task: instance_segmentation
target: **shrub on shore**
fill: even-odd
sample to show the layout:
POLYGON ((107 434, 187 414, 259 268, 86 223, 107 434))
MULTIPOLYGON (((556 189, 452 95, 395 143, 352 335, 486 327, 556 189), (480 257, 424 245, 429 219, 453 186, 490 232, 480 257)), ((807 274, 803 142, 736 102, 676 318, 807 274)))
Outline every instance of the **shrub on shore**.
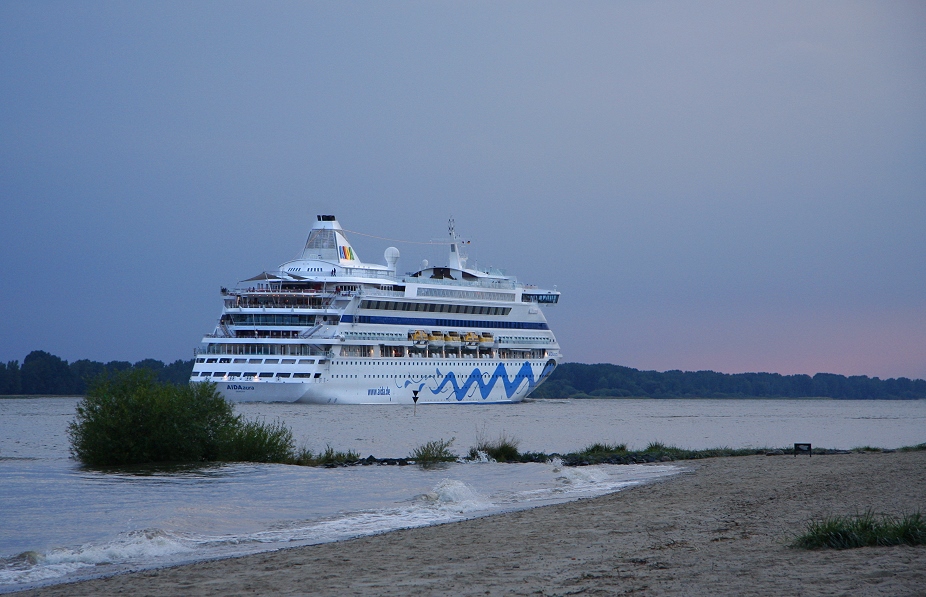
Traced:
POLYGON ((217 460, 242 462, 293 463, 294 457, 292 431, 282 423, 278 421, 268 424, 252 420, 243 420, 239 419, 236 425, 232 427, 222 444, 217 460))
POLYGON ((86 465, 99 466, 139 464, 161 462, 186 462, 228 460, 263 462, 286 462, 293 457, 293 443, 291 431, 280 423, 268 425, 254 421, 246 421, 234 414, 232 405, 219 394, 212 383, 177 385, 156 382, 152 373, 144 370, 132 370, 109 376, 102 376, 93 381, 85 398, 78 403, 75 420, 69 424, 68 433, 73 455, 86 465))
POLYGON ((484 439, 478 439, 476 445, 470 448, 468 455, 469 458, 474 460, 479 459, 481 453, 482 453, 498 462, 517 462, 521 461, 521 455, 518 450, 519 440, 502 433, 496 440, 492 441, 484 439))
POLYGON ((841 549, 876 546, 907 545, 926 545, 926 521, 919 512, 897 518, 886 515, 877 518, 872 511, 868 510, 863 514, 855 516, 835 516, 809 522, 804 533, 795 539, 791 546, 808 549, 832 548, 841 549))
POLYGON ((454 441, 455 437, 448 440, 443 439, 431 441, 419 446, 414 449, 410 458, 420 465, 427 466, 441 462, 451 462, 456 460, 457 456, 450 451, 450 447, 454 441))
POLYGON ((360 459, 359 453, 349 450, 346 452, 336 450, 328 445, 324 451, 314 455, 308 448, 303 448, 294 454, 289 463, 304 466, 337 466, 357 463, 360 459))
POLYGON ((627 454, 627 445, 624 443, 617 444, 595 443, 588 446, 585 449, 578 453, 581 456, 587 456, 606 455, 623 454, 627 454))

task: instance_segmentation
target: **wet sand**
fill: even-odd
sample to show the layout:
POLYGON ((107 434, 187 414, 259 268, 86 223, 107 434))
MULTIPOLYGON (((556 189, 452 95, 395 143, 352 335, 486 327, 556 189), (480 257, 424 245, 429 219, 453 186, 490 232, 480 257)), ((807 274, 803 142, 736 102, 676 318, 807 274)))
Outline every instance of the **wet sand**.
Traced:
POLYGON ((129 574, 25 592, 16 595, 56 596, 103 595, 511 595, 926 595, 926 546, 807 551, 787 547, 811 517, 852 514, 868 510, 895 515, 926 510, 926 452, 813 456, 756 456, 680 462, 686 472, 664 481, 597 498, 432 527, 402 530, 353 540, 129 574))

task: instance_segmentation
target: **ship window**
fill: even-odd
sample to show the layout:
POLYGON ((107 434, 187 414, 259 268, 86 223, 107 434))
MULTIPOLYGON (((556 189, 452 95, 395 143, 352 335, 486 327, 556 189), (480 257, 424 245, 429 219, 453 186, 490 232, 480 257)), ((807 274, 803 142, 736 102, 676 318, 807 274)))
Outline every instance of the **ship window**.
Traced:
POLYGON ((267 359, 263 362, 266 364, 277 364, 279 363, 279 359, 267 359))
POLYGON ((273 377, 273 373, 271 372, 263 372, 259 374, 260 379, 261 378, 269 378, 273 377))
POLYGON ((276 376, 278 378, 288 378, 290 377, 290 373, 277 373, 276 376))
POLYGON ((205 362, 210 363, 214 363, 218 360, 214 358, 210 359, 209 359, 205 362))
POLYGON ((231 372, 227 374, 229 375, 227 376, 234 377, 239 377, 241 376, 241 372, 231 372))
POLYGON ((215 377, 223 377, 225 374, 222 372, 214 372, 213 375, 215 377))
POLYGON ((295 378, 311 378, 313 374, 309 373, 294 373, 293 376, 295 378))
POLYGON ((282 359, 281 363, 284 364, 295 364, 297 360, 293 359, 282 359))
POLYGON ((208 377, 212 375, 211 372, 201 372, 199 375, 203 377, 208 377))
POLYGON ((260 364, 262 363, 262 359, 249 359, 248 362, 250 364, 260 364))
POLYGON ((335 231, 330 229, 319 229, 315 230, 312 230, 306 242, 305 249, 332 249, 336 248, 335 231))
POLYGON ((244 377, 255 377, 257 376, 257 372, 245 372, 244 375, 244 377))

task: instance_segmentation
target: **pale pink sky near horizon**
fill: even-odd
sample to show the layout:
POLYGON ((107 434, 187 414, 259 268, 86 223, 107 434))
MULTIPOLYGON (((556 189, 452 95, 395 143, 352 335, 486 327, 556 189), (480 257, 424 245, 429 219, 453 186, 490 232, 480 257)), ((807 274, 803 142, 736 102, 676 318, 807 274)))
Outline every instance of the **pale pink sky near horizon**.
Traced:
MULTIPOLYGON (((443 235, 449 215, 472 244, 471 260, 503 268, 522 281, 562 290, 562 302, 547 313, 567 361, 608 362, 644 369, 758 371, 926 378, 926 40, 926 4, 919 2, 481 2, 279 2, 37 3, 13 0, 0 3, 0 266, 0 361, 19 360, 36 348, 72 360, 188 359, 221 312, 218 288, 276 267, 300 249, 316 213, 334 213, 347 230, 420 242, 443 235)), ((401 249, 400 271, 446 258, 427 247, 352 236, 361 259, 379 263, 390 243, 401 249)))

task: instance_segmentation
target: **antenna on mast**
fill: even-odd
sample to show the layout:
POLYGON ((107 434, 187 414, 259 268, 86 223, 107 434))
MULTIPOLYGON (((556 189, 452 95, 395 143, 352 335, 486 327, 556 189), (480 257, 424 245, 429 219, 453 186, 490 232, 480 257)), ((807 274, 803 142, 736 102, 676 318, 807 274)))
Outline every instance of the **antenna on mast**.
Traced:
POLYGON ((449 267, 462 270, 466 267, 467 256, 461 253, 459 238, 455 231, 455 222, 453 217, 451 214, 448 224, 450 239, 450 250, 449 267))

